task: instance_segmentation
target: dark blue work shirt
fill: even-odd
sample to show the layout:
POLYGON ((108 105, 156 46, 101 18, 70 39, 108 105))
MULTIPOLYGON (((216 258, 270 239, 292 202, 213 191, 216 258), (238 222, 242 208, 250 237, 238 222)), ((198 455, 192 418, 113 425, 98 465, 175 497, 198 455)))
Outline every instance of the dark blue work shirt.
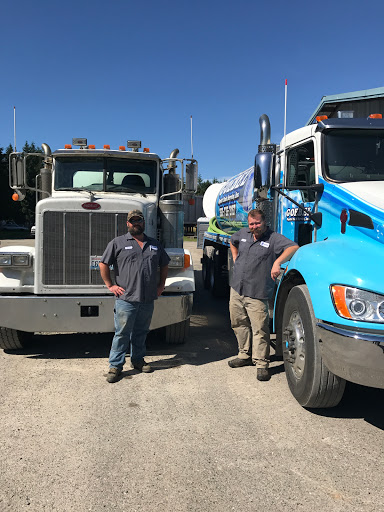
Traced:
POLYGON ((115 281, 117 285, 125 289, 125 292, 118 298, 130 302, 135 302, 150 303, 157 298, 157 271, 159 267, 163 267, 168 265, 170 259, 160 242, 153 238, 148 237, 144 234, 144 244, 142 249, 129 232, 112 240, 108 245, 102 257, 101 262, 114 267, 115 281))
POLYGON ((239 250, 234 265, 231 283, 231 287, 240 295, 262 300, 266 300, 272 297, 275 282, 271 277, 271 270, 274 262, 286 248, 297 245, 295 243, 284 236, 269 229, 256 241, 255 241, 249 228, 242 228, 231 236, 231 243, 239 250))

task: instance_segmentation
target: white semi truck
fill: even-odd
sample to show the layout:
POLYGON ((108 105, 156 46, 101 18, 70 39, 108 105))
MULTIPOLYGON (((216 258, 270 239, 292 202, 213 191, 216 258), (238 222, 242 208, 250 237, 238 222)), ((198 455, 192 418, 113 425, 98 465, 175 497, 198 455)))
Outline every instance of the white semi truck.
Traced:
POLYGON ((73 139, 72 144, 52 153, 47 143, 42 145, 43 154, 11 153, 10 158, 10 186, 14 191, 13 200, 23 200, 28 189, 37 192, 35 247, 26 247, 18 245, 0 248, 0 348, 9 350, 22 348, 34 333, 65 332, 114 332, 113 313, 115 297, 106 289, 100 276, 98 265, 105 248, 110 240, 127 232, 126 219, 128 210, 139 209, 144 214, 147 235, 161 240, 171 259, 165 289, 162 296, 156 301, 151 330, 162 328, 167 343, 180 343, 185 341, 188 331, 195 287, 192 257, 189 251, 183 249, 183 209, 182 192, 194 195, 197 183, 197 160, 178 158, 179 149, 172 150, 169 158, 163 160, 146 148, 140 152, 141 141, 128 141, 127 145, 113 151, 107 144, 102 150, 87 144, 87 139, 73 139), (27 166, 31 156, 42 157, 42 166, 34 184, 27 183, 27 166))

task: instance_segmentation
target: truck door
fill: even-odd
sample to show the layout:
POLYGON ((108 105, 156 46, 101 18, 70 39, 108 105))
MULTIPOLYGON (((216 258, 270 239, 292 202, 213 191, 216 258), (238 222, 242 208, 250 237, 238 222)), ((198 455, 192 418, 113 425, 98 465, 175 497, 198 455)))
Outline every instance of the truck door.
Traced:
MULTIPOLYGON (((285 156, 286 161, 285 172, 283 176, 283 187, 306 186, 316 184, 315 159, 315 150, 314 141, 311 140, 288 149, 285 156)), ((312 241, 312 232, 313 226, 309 218, 304 212, 288 199, 279 195, 278 202, 278 231, 301 246, 312 241)), ((313 211, 316 195, 314 191, 288 190, 283 190, 286 194, 302 206, 308 211, 313 211)))

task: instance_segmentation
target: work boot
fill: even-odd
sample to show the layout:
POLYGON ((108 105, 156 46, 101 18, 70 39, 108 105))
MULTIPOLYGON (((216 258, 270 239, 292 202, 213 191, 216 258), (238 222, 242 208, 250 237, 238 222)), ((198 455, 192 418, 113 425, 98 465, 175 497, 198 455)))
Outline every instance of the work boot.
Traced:
POLYGON ((112 383, 117 382, 119 379, 122 370, 118 368, 110 367, 107 376, 107 382, 112 383))
POLYGON ((151 373, 153 370, 151 366, 143 359, 142 360, 134 362, 130 362, 132 367, 140 372, 147 373, 151 373))
POLYGON ((251 358, 247 359, 235 358, 229 361, 228 360, 228 365, 232 368, 237 368, 245 366, 252 366, 253 364, 252 360, 251 358))
POLYGON ((257 380, 262 381, 266 381, 270 380, 269 368, 257 368, 257 380))

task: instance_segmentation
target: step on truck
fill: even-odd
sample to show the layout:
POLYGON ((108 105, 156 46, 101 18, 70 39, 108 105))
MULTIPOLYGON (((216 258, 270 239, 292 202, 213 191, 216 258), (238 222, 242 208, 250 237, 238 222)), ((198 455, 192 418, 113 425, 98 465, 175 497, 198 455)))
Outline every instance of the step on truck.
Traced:
POLYGON ((163 160, 147 148, 141 149, 141 141, 128 141, 127 145, 115 150, 106 145, 101 149, 87 143, 87 139, 73 139, 72 144, 53 152, 47 144, 42 145, 42 153, 28 154, 14 152, 10 154, 10 183, 14 200, 24 200, 27 190, 36 190, 37 198, 35 221, 35 247, 18 246, 0 247, 0 347, 9 350, 22 348, 34 333, 69 332, 114 332, 113 312, 115 297, 106 288, 101 278, 98 266, 108 241, 127 232, 127 212, 138 208, 144 215, 146 233, 162 242, 170 258, 169 271, 163 294, 156 302, 150 330, 161 329, 167 343, 181 343, 185 341, 188 331, 195 287, 192 257, 188 250, 183 249, 183 192, 194 195, 197 183, 197 160, 178 158, 179 149, 172 150, 169 158, 163 160), (42 165, 34 183, 27 183, 27 167, 32 157, 41 157, 42 165))
POLYGON ((347 381, 375 388, 384 388, 384 119, 384 88, 332 96, 325 96, 306 126, 285 135, 279 146, 271 144, 269 119, 265 114, 260 117, 261 138, 254 166, 236 175, 225 183, 212 185, 207 191, 203 201, 206 216, 211 218, 208 230, 204 234, 202 263, 204 286, 217 296, 227 295, 233 265, 229 243, 231 234, 247 224, 247 213, 254 208, 262 209, 271 228, 296 242, 301 247, 284 267, 275 289, 271 309, 273 313, 273 327, 276 334, 276 353, 283 357, 287 381, 292 394, 304 408, 322 408, 336 406, 341 400, 347 381))

